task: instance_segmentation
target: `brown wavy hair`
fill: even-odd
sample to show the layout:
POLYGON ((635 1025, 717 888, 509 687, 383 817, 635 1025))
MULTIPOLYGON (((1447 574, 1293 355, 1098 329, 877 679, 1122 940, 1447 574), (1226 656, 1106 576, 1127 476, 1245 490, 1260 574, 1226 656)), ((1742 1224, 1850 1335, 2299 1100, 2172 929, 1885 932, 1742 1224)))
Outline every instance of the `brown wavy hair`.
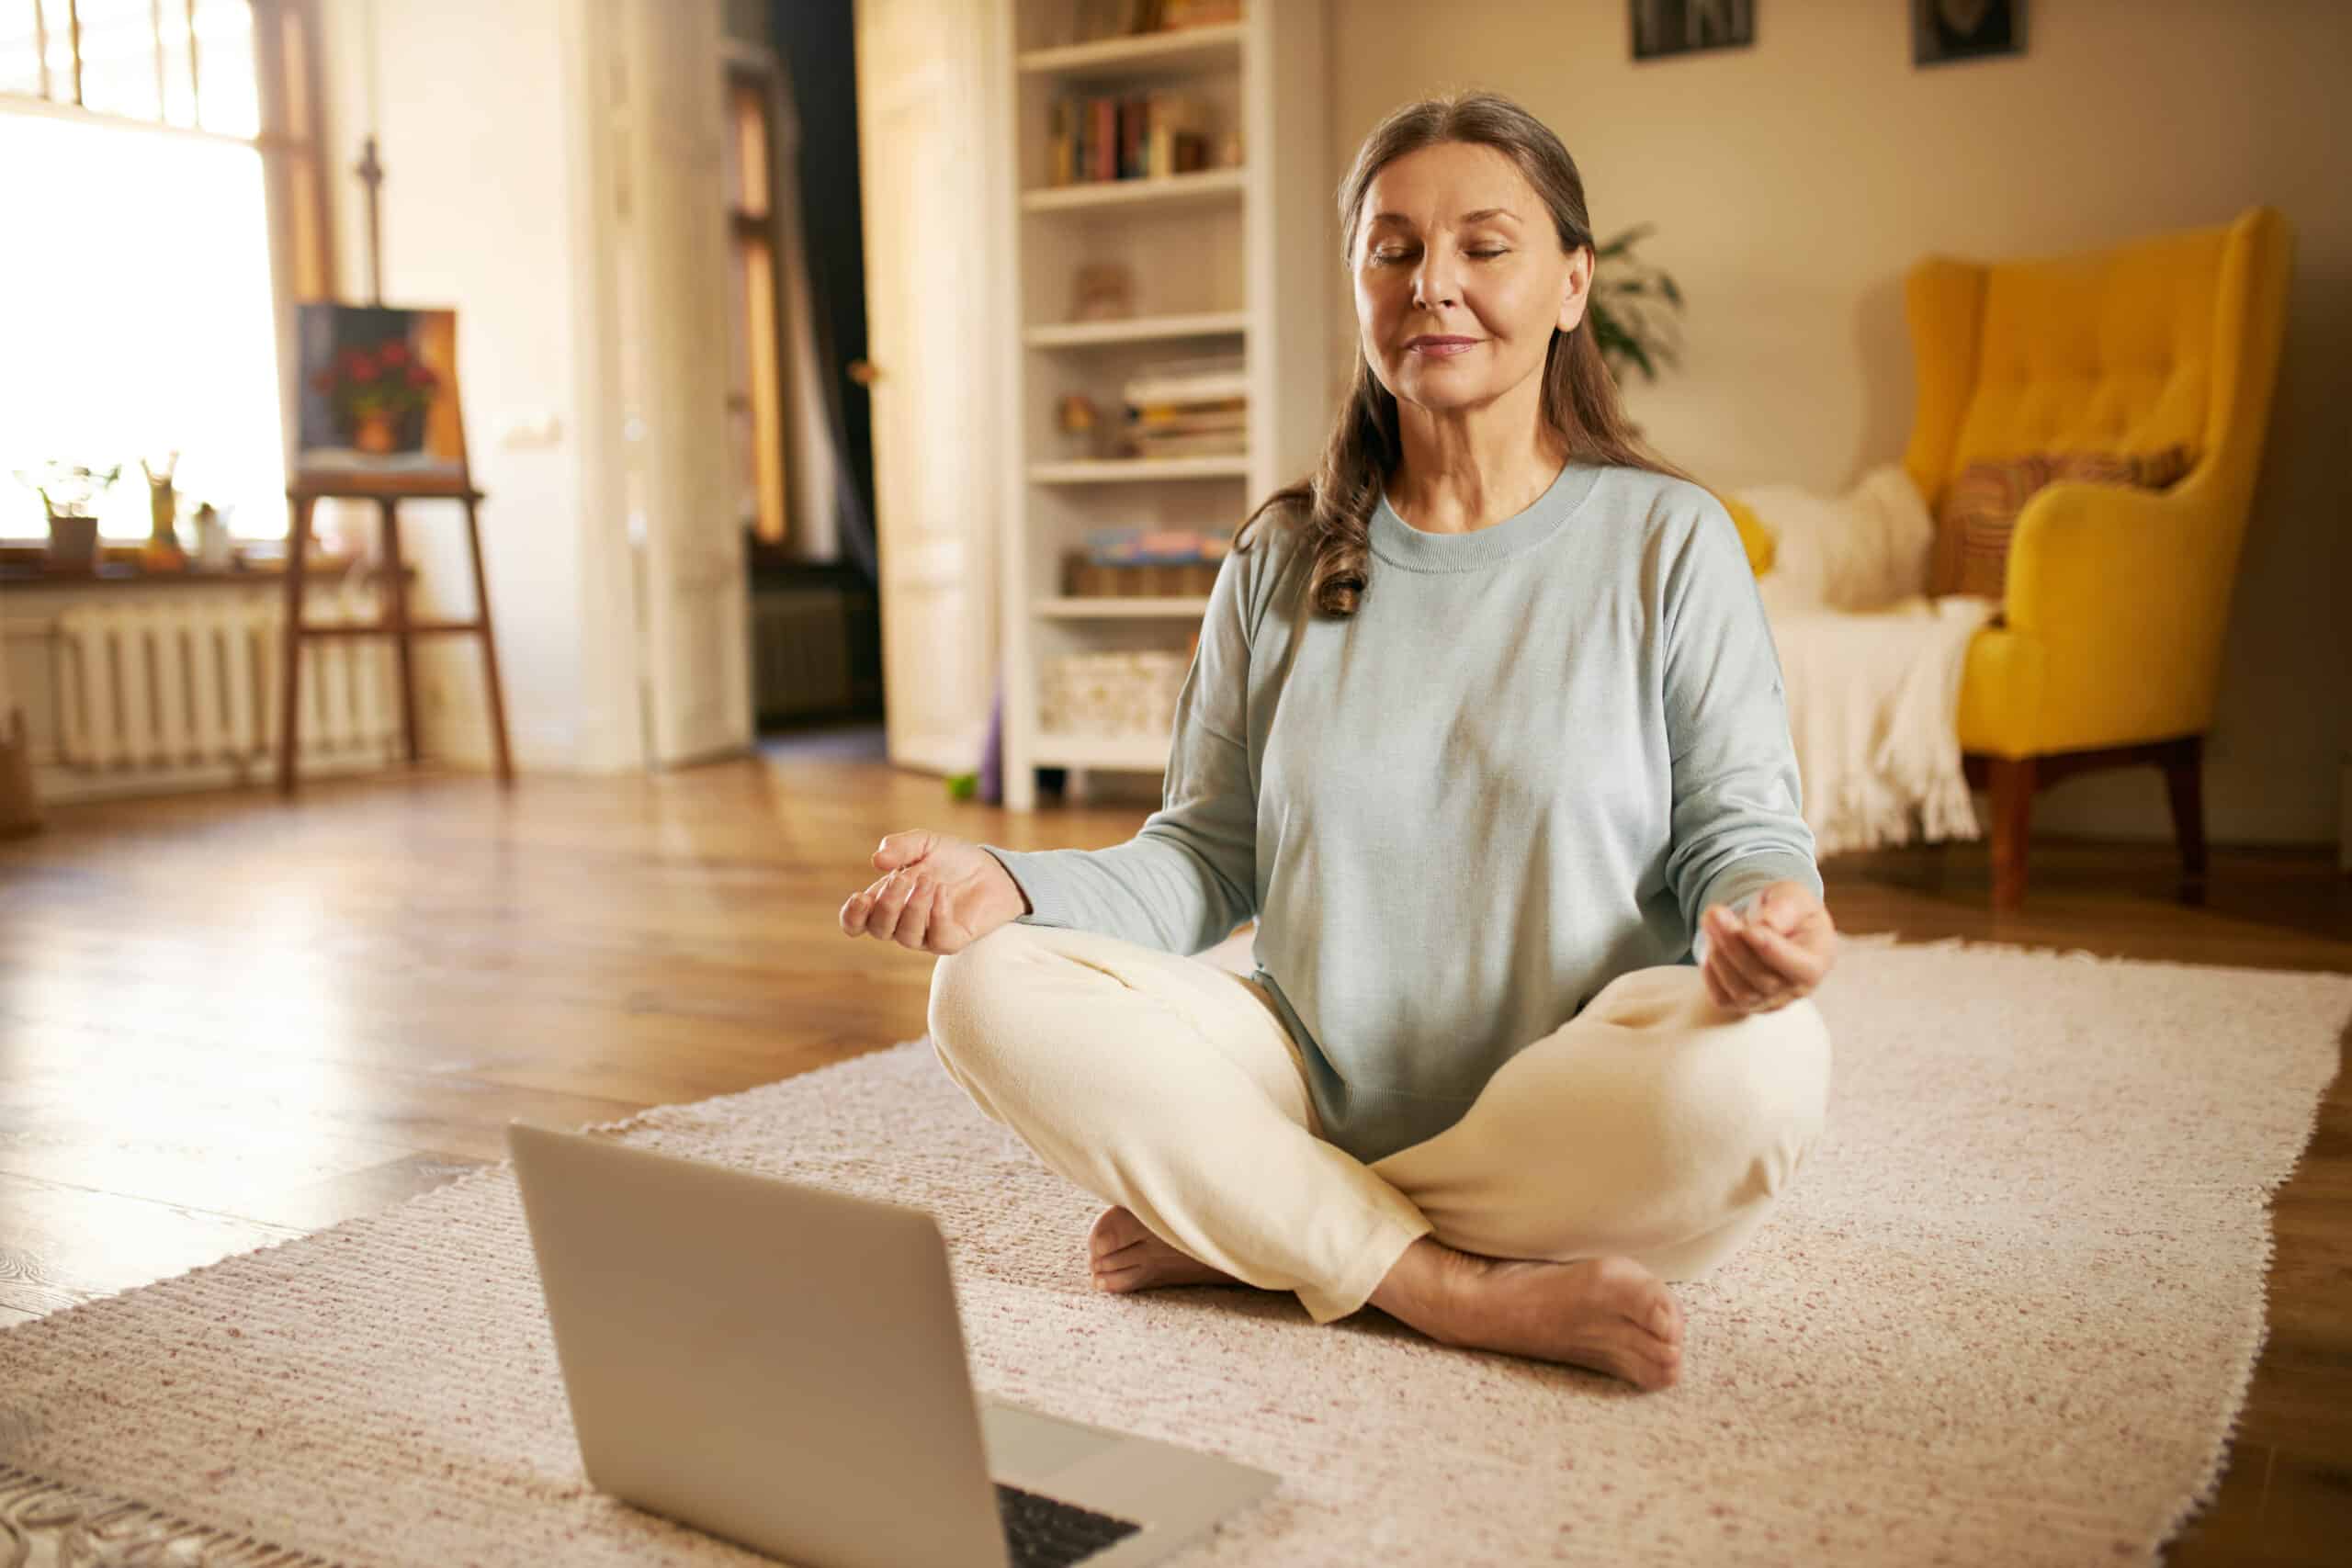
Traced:
MULTIPOLYGON (((1370 573, 1369 522, 1385 483, 1402 456, 1396 400, 1374 375, 1358 338, 1350 392, 1333 424, 1316 472, 1273 492, 1237 528, 1234 549, 1245 552, 1257 539, 1252 525, 1270 512, 1304 518, 1298 525, 1316 552, 1308 595, 1316 612, 1345 619, 1356 611, 1370 573)), ((1511 158, 1550 211, 1564 252, 1593 244, 1583 184, 1573 159, 1555 132, 1517 103, 1494 92, 1466 91, 1410 102, 1389 114, 1367 137, 1337 190, 1344 265, 1352 266, 1364 198, 1377 172, 1398 157, 1439 143, 1458 142, 1489 146, 1511 158)), ((1554 332, 1544 367, 1540 416, 1563 441, 1571 461, 1637 468, 1685 479, 1691 477, 1649 450, 1634 432, 1586 318, 1568 333, 1554 332)))

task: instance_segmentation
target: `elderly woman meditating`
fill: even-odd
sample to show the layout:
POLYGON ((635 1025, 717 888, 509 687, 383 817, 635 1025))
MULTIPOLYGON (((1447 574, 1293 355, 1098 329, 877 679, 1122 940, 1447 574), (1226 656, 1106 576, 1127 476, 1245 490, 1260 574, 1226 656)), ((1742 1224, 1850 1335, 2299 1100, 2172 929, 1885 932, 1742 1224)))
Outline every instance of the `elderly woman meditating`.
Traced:
POLYGON ((948 1075, 1052 1168, 1110 1204, 1089 1237, 1092 1280, 1109 1292, 1208 1281, 1294 1292, 1317 1323, 1374 1305, 1441 1341, 1580 1364, 1656 1390, 1680 1371, 1682 1314, 1668 1282, 1703 1276, 1757 1231, 1822 1132, 1832 1053, 1813 993, 1838 946, 1801 806, 1777 654, 1737 531, 1719 502, 1634 439, 1584 315, 1596 258, 1580 175, 1556 135, 1508 99, 1473 93, 1407 105, 1372 131, 1340 189, 1341 229, 1359 329, 1353 385, 1315 475, 1271 495, 1241 526, 1217 577, 1178 708, 1163 804, 1127 842, 1101 850, 1010 851, 919 829, 889 835, 872 858, 880 877, 843 904, 842 929, 935 954, 929 1032, 948 1075), (1246 977, 1193 958, 1255 915, 1254 972, 1246 977))

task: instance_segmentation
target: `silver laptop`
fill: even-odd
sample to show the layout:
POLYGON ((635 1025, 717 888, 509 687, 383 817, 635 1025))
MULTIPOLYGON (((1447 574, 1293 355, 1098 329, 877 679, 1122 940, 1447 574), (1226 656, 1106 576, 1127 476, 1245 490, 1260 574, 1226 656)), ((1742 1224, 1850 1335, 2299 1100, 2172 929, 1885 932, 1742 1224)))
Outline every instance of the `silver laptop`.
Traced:
POLYGON ((943 1236, 927 1213, 514 1122, 508 1134, 575 1429, 590 1482, 623 1500, 805 1568, 1121 1568, 1157 1561, 1277 1485, 1278 1476, 1197 1451, 1046 1416, 995 1400, 974 1400, 943 1236))

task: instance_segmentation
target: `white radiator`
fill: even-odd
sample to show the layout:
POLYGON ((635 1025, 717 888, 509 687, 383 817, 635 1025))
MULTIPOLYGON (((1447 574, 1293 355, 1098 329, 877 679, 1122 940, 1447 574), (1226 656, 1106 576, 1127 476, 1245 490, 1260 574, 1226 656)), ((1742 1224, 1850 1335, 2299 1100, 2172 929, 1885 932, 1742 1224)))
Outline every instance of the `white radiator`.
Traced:
MULTIPOLYGON (((158 791, 246 782, 274 766, 281 696, 282 604, 277 593, 232 593, 167 589, 71 606, 58 613, 50 636, 54 702, 43 794, 51 796, 158 791)), ((334 638, 305 642, 300 750, 306 773, 381 766, 398 757, 401 739, 391 647, 385 638, 334 638)), ((304 618, 313 624, 374 620, 379 612, 361 592, 327 590, 309 595, 304 618)))

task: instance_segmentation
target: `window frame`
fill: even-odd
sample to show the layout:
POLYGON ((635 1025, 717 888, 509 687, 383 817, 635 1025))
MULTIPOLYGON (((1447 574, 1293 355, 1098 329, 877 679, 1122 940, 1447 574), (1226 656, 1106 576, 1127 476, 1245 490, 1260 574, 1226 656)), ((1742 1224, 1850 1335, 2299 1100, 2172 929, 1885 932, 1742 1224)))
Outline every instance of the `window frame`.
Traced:
MULTIPOLYGON (((79 0, 0 0, 29 8, 40 84, 39 92, 0 87, 0 113, 29 113, 174 136, 194 136, 254 147, 260 155, 278 379, 281 448, 290 474, 298 409, 296 333, 299 302, 334 298, 335 257, 324 147, 320 0, 249 0, 257 128, 251 136, 202 127, 202 57, 196 37, 197 0, 149 0, 157 80, 156 115, 152 118, 85 106, 79 0), (167 10, 186 30, 189 117, 197 123, 184 124, 170 118, 164 29, 167 10), (70 81, 61 84, 51 64, 54 20, 63 11, 70 81), (60 85, 70 85, 71 98, 59 96, 60 85)), ((0 542, 0 556, 40 553, 40 547, 0 542)))

